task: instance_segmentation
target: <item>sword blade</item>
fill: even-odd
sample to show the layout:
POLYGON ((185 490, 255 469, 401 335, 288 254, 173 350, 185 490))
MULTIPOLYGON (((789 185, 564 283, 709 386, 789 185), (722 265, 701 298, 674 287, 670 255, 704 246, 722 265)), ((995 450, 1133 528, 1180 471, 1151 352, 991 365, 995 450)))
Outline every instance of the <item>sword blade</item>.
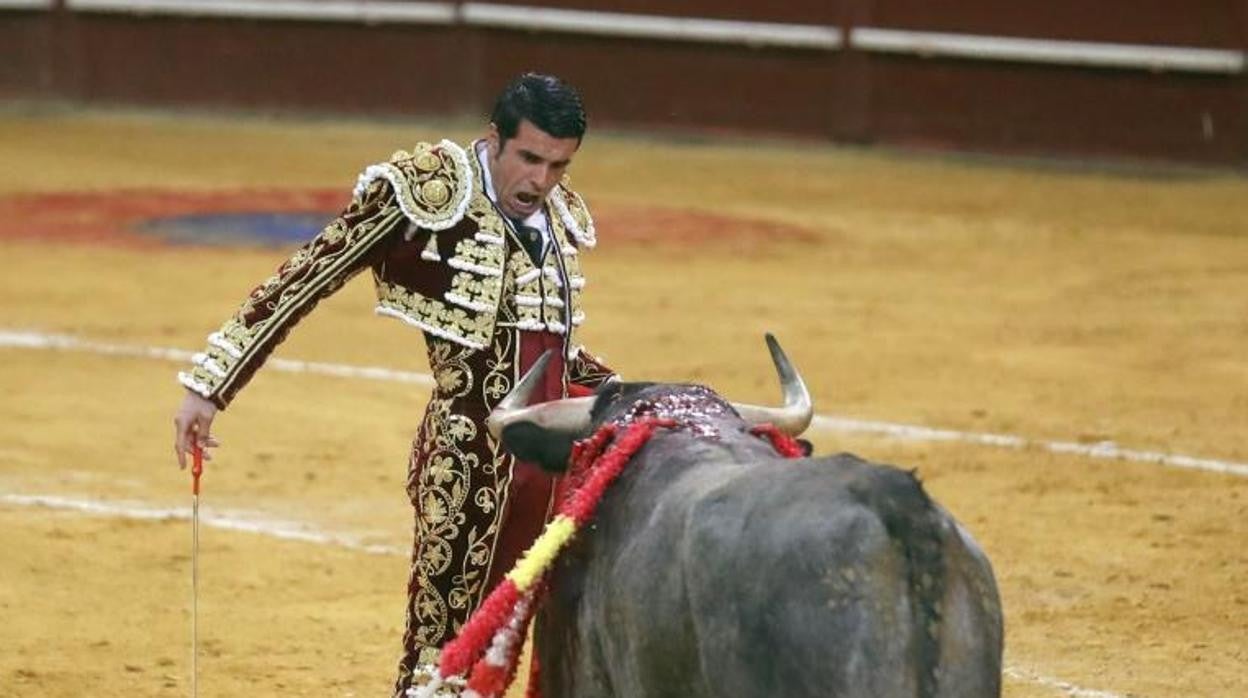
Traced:
POLYGON ((191 630, 191 698, 197 698, 198 694, 197 687, 197 665, 198 649, 197 606, 199 579, 198 568, 199 532, 199 497, 197 493, 193 497, 192 522, 192 607, 191 630))
POLYGON ((193 462, 192 473, 193 478, 192 489, 193 498, 192 511, 192 579, 191 638, 191 698, 198 698, 198 668, 197 664, 198 654, 198 614, 197 607, 199 580, 199 499, 200 479, 203 468, 203 453, 197 441, 192 447, 193 462))

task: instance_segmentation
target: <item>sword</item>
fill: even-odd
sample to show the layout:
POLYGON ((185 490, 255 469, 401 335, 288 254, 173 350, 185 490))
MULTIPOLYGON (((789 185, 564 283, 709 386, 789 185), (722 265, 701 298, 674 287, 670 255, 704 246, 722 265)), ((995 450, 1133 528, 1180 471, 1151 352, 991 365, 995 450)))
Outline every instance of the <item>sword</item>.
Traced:
POLYGON ((193 478, 192 491, 193 495, 192 516, 192 607, 191 630, 191 698, 197 698, 197 668, 198 646, 197 617, 198 579, 199 523, 199 504, 200 478, 203 471, 203 456, 202 449, 196 441, 192 446, 193 461, 192 474, 193 478))

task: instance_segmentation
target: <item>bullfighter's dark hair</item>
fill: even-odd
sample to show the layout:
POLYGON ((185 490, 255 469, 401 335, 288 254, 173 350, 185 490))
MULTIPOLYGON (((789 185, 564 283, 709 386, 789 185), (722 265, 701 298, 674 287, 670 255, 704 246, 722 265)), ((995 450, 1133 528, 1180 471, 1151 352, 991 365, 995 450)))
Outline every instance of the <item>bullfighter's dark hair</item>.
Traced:
POLYGON ((490 119, 498 130, 500 150, 517 132, 521 121, 527 120, 542 131, 556 138, 576 138, 579 144, 587 129, 587 117, 578 90, 555 76, 530 72, 519 76, 506 86, 497 99, 490 119))

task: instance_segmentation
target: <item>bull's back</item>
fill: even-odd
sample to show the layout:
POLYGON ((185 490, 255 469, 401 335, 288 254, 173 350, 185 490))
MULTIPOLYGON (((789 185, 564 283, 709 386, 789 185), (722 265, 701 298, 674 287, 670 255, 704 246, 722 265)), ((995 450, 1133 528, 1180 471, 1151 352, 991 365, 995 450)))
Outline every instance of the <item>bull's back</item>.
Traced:
POLYGON ((960 696, 964 698, 999 695, 999 640, 996 645, 997 668, 981 665, 969 670, 949 664, 957 656, 981 660, 994 654, 991 638, 968 637, 961 629, 950 633, 947 627, 980 626, 983 620, 973 613, 964 618, 964 592, 979 575, 962 569, 966 562, 961 552, 945 550, 961 544, 947 515, 932 504, 910 473, 843 457, 771 464, 772 473, 748 475, 706 494, 690 512, 683 560, 703 677, 716 696, 877 696, 881 698, 960 696))
POLYGON ((999 695, 1000 622, 977 638, 966 632, 994 624, 982 613, 962 611, 986 594, 984 577, 961 551, 945 556, 944 548, 961 542, 949 517, 931 504, 909 473, 867 464, 851 456, 821 459, 686 468, 676 476, 652 465, 626 476, 601 508, 593 537, 557 580, 574 593, 562 599, 566 615, 554 630, 562 639, 545 666, 561 665, 550 695, 603 696, 802 696, 970 698, 999 695), (977 665, 970 669, 952 666, 954 660, 977 665), (556 682, 571 690, 554 692, 556 682))

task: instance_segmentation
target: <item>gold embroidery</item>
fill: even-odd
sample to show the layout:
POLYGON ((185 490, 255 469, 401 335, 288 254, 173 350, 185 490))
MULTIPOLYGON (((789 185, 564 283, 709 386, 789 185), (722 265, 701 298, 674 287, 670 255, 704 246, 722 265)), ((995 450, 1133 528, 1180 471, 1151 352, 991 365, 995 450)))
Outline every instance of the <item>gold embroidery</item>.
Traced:
MULTIPOLYGON (((481 233, 497 240, 501 242, 506 233, 506 226, 498 212, 483 193, 478 192, 470 199, 466 216, 476 223, 481 233)), ((480 172, 474 166, 474 171, 480 176, 480 172)), ((477 159, 473 158, 474 165, 477 159)))
MULTIPOLYGON (((474 501, 482 512, 494 512, 486 535, 469 546, 469 557, 488 577, 493 560, 494 547, 503 512, 503 507, 511 480, 513 459, 489 433, 483 434, 489 455, 484 466, 484 471, 494 478, 495 485, 494 489, 480 488, 474 501)), ((518 336, 514 330, 502 330, 497 333, 491 348, 491 355, 486 360, 486 371, 481 383, 480 397, 487 409, 492 409, 511 390, 516 369, 513 357, 518 353, 518 336)), ((500 310, 500 315, 506 316, 506 310, 500 310)))
MULTIPOLYGON (((402 214, 392 201, 379 207, 375 213, 349 227, 341 217, 333 221, 319 234, 292 254, 276 273, 252 291, 236 313, 210 338, 208 347, 195 361, 183 382, 204 396, 227 399, 231 388, 256 356, 263 356, 317 300, 332 293, 359 270, 357 265, 367 252, 402 220, 402 214)), ((355 210, 365 202, 357 199, 351 207, 355 210)))
POLYGON ((345 223, 340 219, 336 219, 327 226, 321 234, 328 243, 335 243, 343 239, 348 233, 345 223))
MULTIPOLYGON (((491 408, 510 392, 513 386, 512 365, 510 346, 514 332, 510 330, 500 331, 499 335, 507 335, 506 339, 497 336, 491 357, 486 361, 487 371, 483 379, 479 398, 491 408)), ((505 304, 499 307, 498 323, 515 324, 514 307, 505 304)), ((515 292, 514 277, 510 273, 505 277, 503 291, 506 298, 514 298, 515 292)), ((496 463, 500 457, 498 446, 487 432, 486 436, 496 463)))
POLYGON ((442 160, 426 150, 418 153, 414 158, 414 162, 417 168, 424 172, 432 172, 442 165, 442 160))
MULTIPOLYGON (((467 404, 486 411, 497 401, 481 404, 476 402, 479 388, 473 368, 481 368, 482 353, 432 337, 429 341, 429 361, 437 384, 415 445, 409 492, 418 509, 417 524, 418 545, 412 579, 413 594, 409 635, 418 644, 435 647, 456 632, 481 597, 497 537, 511 469, 502 466, 509 459, 464 411, 467 404)), ((509 357, 515 342, 512 331, 496 336, 489 353, 487 378, 481 383, 496 382, 495 373, 512 371, 509 357)))
POLYGON ((503 293, 506 303, 514 314, 514 326, 523 330, 549 331, 561 334, 568 333, 570 325, 580 324, 580 287, 582 283, 577 255, 564 254, 564 249, 572 247, 564 224, 557 216, 549 216, 554 245, 544 259, 542 268, 536 267, 524 250, 514 250, 509 257, 505 273, 507 288, 514 288, 514 293, 503 293))
POLYGON ((572 359, 568 365, 568 371, 569 379, 582 386, 596 388, 608 379, 615 375, 613 371, 602 364, 595 358, 590 355, 582 348, 578 347, 575 351, 572 359))
POLYGON ((444 205, 449 201, 451 192, 445 183, 436 179, 432 179, 422 183, 420 193, 424 200, 434 207, 440 207, 444 205))
POLYGON ((448 297, 452 296, 462 304, 471 304, 479 308, 483 307, 492 312, 496 308, 500 294, 501 279, 497 277, 479 277, 466 272, 459 272, 453 277, 451 292, 448 297))
POLYGON ((366 168, 357 181, 356 194, 371 190, 381 178, 388 181, 404 214, 419 227, 430 230, 444 230, 453 226, 462 219, 467 203, 473 192, 473 173, 463 148, 450 141, 444 140, 437 144, 419 143, 410 153, 401 150, 394 153, 389 161, 366 168))
POLYGON ((378 276, 376 289, 379 302, 379 311, 385 314, 396 315, 432 334, 477 349, 482 348, 488 344, 494 326, 495 316, 489 312, 470 312, 435 299, 428 298, 414 291, 410 291, 400 286, 382 281, 378 276))
POLYGON ((414 632, 415 639, 425 645, 436 645, 448 628, 449 612, 455 605, 444 598, 432 580, 447 573, 454 561, 454 540, 461 534, 468 515, 461 510, 473 485, 473 475, 479 463, 479 457, 471 451, 471 442, 476 436, 476 427, 469 418, 454 412, 454 402, 472 388, 471 350, 448 342, 430 339, 429 354, 437 386, 421 427, 418 445, 413 457, 424 454, 423 467, 412 467, 420 474, 416 482, 409 482, 412 498, 417 507, 417 530, 418 546, 415 562, 412 614, 419 623, 414 632))
POLYGON ((472 238, 463 238, 456 243, 455 253, 449 263, 452 267, 459 268, 469 267, 490 270, 490 273, 483 273, 470 268, 470 270, 483 276, 501 276, 504 258, 504 249, 501 245, 482 243, 472 238))
POLYGON ((515 316, 516 327, 529 330, 541 330, 545 328, 543 320, 541 299, 543 292, 543 276, 533 264, 527 253, 522 250, 514 250, 507 265, 509 281, 514 286, 515 292, 507 295, 515 316))

